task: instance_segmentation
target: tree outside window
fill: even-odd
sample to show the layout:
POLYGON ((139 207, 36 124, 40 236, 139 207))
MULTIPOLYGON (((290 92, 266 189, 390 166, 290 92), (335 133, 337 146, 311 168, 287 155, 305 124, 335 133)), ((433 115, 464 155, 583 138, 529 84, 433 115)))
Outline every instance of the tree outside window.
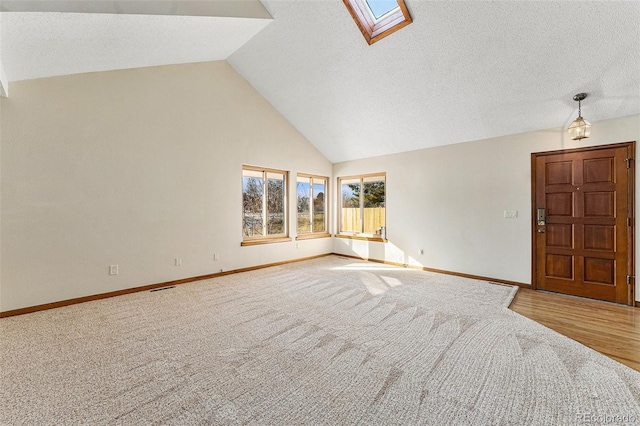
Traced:
POLYGON ((302 174, 298 174, 297 179, 296 197, 297 197, 297 234, 328 233, 326 219, 327 215, 326 196, 328 178, 302 174))
POLYGON ((282 237, 287 235, 286 201, 288 172, 282 171, 243 166, 243 213, 242 217, 243 239, 278 237, 282 237))
POLYGON ((386 175, 380 174, 343 178, 339 178, 338 185, 341 192, 340 225, 339 231, 342 234, 379 238, 386 238, 386 175))

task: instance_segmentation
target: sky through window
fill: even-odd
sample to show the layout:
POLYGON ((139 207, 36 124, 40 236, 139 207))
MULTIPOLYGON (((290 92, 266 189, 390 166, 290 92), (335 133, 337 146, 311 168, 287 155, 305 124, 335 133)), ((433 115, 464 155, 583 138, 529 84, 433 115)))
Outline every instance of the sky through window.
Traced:
POLYGON ((378 19, 389 12, 399 7, 397 0, 366 0, 367 5, 376 19, 378 19))

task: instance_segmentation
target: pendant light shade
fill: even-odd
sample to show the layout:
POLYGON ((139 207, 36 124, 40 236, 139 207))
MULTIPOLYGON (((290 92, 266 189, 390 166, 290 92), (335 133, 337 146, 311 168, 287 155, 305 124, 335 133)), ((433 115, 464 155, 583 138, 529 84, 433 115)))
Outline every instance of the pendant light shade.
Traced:
POLYGON ((581 113, 581 101, 587 97, 587 93, 580 93, 573 97, 574 101, 578 101, 579 105, 579 115, 572 123, 569 127, 568 130, 569 137, 573 140, 578 140, 590 137, 591 128, 591 124, 587 121, 582 118, 581 113))

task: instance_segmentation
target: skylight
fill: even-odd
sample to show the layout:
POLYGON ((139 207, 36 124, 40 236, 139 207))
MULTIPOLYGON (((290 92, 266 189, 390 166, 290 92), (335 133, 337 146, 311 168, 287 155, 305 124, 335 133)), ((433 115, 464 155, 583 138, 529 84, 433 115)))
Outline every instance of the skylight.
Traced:
POLYGON ((381 17, 399 7, 397 0, 365 0, 368 7, 371 12, 376 20, 380 19, 381 17))
POLYGON ((374 43, 411 23, 412 19, 403 0, 343 0, 352 17, 369 45, 374 43))

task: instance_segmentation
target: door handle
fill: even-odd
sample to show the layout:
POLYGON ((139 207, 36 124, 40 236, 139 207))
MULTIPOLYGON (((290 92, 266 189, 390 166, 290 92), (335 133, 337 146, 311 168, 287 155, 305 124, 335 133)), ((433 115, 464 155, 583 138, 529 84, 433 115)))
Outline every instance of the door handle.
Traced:
POLYGON ((536 231, 539 233, 545 233, 545 229, 541 228, 536 231))

